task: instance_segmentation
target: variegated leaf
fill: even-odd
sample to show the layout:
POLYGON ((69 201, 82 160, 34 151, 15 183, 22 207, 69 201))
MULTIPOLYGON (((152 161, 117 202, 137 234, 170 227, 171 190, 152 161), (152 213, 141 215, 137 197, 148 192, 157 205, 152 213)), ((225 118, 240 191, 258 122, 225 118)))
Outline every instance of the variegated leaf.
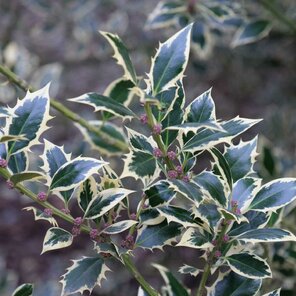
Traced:
POLYGON ((130 228, 134 225, 138 223, 137 221, 133 220, 124 220, 115 223, 109 226, 104 229, 103 229, 102 233, 105 233, 110 235, 120 233, 125 231, 130 228))
POLYGON ((213 43, 209 26, 205 24, 203 20, 198 21, 197 19, 193 24, 192 33, 191 46, 194 51, 197 55, 199 57, 202 59, 206 59, 210 54, 212 50, 213 46, 213 43))
POLYGON ((48 221, 51 225, 56 226, 58 226, 57 221, 52 217, 47 215, 42 211, 41 210, 34 207, 26 207, 22 210, 31 211, 33 211, 34 215, 34 217, 35 221, 40 220, 44 220, 48 221))
POLYGON ((42 174, 38 172, 32 171, 25 171, 27 172, 23 172, 15 174, 10 177, 10 181, 13 182, 14 185, 18 185, 17 184, 25 181, 29 181, 39 179, 45 179, 45 176, 42 174))
POLYGON ((256 136, 252 141, 246 142, 241 141, 237 146, 232 144, 226 148, 224 155, 224 159, 225 158, 229 166, 234 183, 235 182, 240 179, 244 177, 253 173, 253 166, 256 160, 255 159, 258 154, 256 153, 257 143, 258 138, 256 136))
POLYGON ((22 140, 28 140, 27 138, 22 135, 2 135, 4 136, 0 137, 0 143, 2 143, 12 141, 16 142, 22 140))
POLYGON ((278 289, 277 289, 263 295, 261 296, 280 296, 281 292, 281 288, 280 288, 278 289))
POLYGON ((247 44, 252 43, 265 37, 268 35, 272 27, 270 22, 266 20, 255 20, 242 25, 241 27, 236 33, 233 39, 232 44, 233 48, 238 46, 247 44))
POLYGON ((182 296, 189 296, 190 294, 189 295, 190 292, 186 289, 184 287, 175 277, 167 268, 158 264, 153 264, 153 268, 154 266, 160 273, 165 283, 166 287, 166 289, 169 291, 169 295, 182 296))
POLYGON ((153 148, 157 147, 157 145, 153 139, 151 138, 153 137, 148 138, 144 135, 133 130, 128 128, 126 128, 128 132, 128 136, 129 142, 131 146, 133 151, 139 151, 146 152, 152 154, 153 154, 153 148))
POLYGON ((227 202, 227 192, 220 178, 212 173, 207 171, 204 171, 198 175, 193 178, 193 181, 198 185, 199 185, 202 191, 210 200, 212 199, 219 204, 223 206, 226 206, 227 202))
POLYGON ((175 197, 176 193, 169 187, 171 185, 167 182, 162 180, 154 184, 145 190, 144 192, 146 195, 150 206, 155 207, 162 204, 170 203, 171 200, 175 197))
POLYGON ((6 125, 4 132, 5 135, 20 136, 26 137, 24 140, 12 141, 8 142, 7 154, 10 155, 26 150, 28 151, 33 145, 39 144, 39 138, 44 131, 48 129, 47 122, 52 118, 49 114, 49 106, 50 102, 49 97, 49 84, 43 88, 35 92, 31 93, 28 91, 24 99, 18 101, 14 108, 9 109, 9 113, 13 115, 7 119, 6 125))
POLYGON ((88 219, 94 219, 102 216, 103 215, 118 204, 131 193, 133 192, 133 191, 122 188, 111 188, 100 192, 96 198, 92 199, 87 208, 85 212, 85 216, 84 217, 88 219))
POLYGON ((236 213, 231 209, 229 209, 219 208, 218 211, 221 212, 221 213, 226 220, 231 220, 235 221, 240 224, 241 223, 247 221, 248 221, 246 217, 240 213, 236 213))
POLYGON ((87 178, 82 184, 80 184, 77 194, 78 203, 81 209, 85 212, 91 200, 97 196, 97 189, 96 180, 92 177, 87 178))
POLYGON ((266 261, 254 254, 246 253, 241 253, 239 254, 234 254, 225 258, 225 259, 232 270, 233 271, 241 276, 253 279, 258 279, 271 278, 271 271, 269 266, 266 261))
POLYGON ((137 84, 137 76, 134 68, 129 55, 128 51, 126 47, 118 35, 107 32, 100 31, 101 35, 105 37, 112 47, 114 51, 114 56, 113 56, 117 61, 118 64, 123 67, 124 73, 124 77, 130 80, 136 84, 137 84))
POLYGON ((204 231, 204 233, 203 234, 200 230, 191 227, 186 230, 177 246, 193 248, 200 249, 204 249, 212 246, 211 242, 213 238, 212 234, 209 233, 204 231))
POLYGON ((27 152, 23 151, 20 152, 10 156, 8 163, 8 167, 10 171, 14 174, 23 173, 21 172, 28 171, 29 164, 27 152))
POLYGON ((271 228, 263 228, 259 229, 253 229, 245 232, 235 237, 235 239, 245 242, 255 243, 264 242, 275 242, 292 241, 296 241, 296 236, 292 233, 289 231, 281 229, 271 228))
POLYGON ((166 245, 171 245, 181 233, 181 225, 173 222, 169 224, 166 222, 162 222, 161 224, 148 226, 144 226, 138 230, 137 238, 135 244, 136 247, 140 247, 146 249, 153 249, 157 248, 162 249, 166 245))
POLYGON ((247 130, 260 121, 261 120, 254 120, 237 117, 225 122, 221 122, 221 126, 226 132, 208 130, 208 129, 197 132, 184 146, 183 149, 184 151, 195 152, 204 150, 209 149, 213 147, 219 143, 228 143, 235 137, 247 130))
POLYGON ((95 109, 95 112, 102 111, 106 111, 113 114, 113 115, 118 116, 124 118, 133 118, 137 116, 127 107, 111 98, 92 92, 91 93, 87 93, 77 97, 69 99, 69 101, 70 101, 91 106, 95 109))
POLYGON ((90 144, 91 149, 99 151, 100 153, 108 156, 115 155, 122 155, 122 149, 110 143, 114 140, 120 142, 124 145, 126 145, 126 137, 123 131, 123 129, 110 122, 107 122, 95 120, 96 121, 89 121, 90 124, 106 134, 111 138, 109 143, 107 142, 95 133, 87 130, 79 124, 74 125, 79 129, 83 136, 86 141, 90 144))
POLYGON ((115 245, 111 242, 105 242, 103 243, 95 243, 94 248, 94 250, 98 253, 106 253, 111 255, 116 258, 118 255, 115 245))
POLYGON ((169 183, 171 184, 170 188, 179 193, 188 199, 196 204, 199 204, 203 199, 203 195, 198 185, 193 182, 187 182, 177 179, 175 180, 171 180, 169 183))
POLYGON ((191 215, 190 211, 187 210, 179 207, 173 206, 161 206, 156 208, 159 213, 166 218, 168 223, 173 222, 179 223, 180 224, 184 226, 182 227, 197 227, 203 223, 200 219, 194 219, 191 215))
POLYGON ((93 174, 97 173, 100 168, 101 168, 108 163, 101 160, 97 160, 93 158, 83 157, 77 157, 61 166, 55 173, 52 178, 49 190, 60 191, 66 191, 76 187, 82 183, 93 174))
POLYGON ((209 296, 255 296, 259 290, 261 286, 262 282, 262 280, 258 279, 252 279, 239 275, 234 272, 230 272, 229 274, 220 281, 218 283, 215 287, 213 291, 211 291, 209 296))
POLYGON ((182 274, 189 274, 195 277, 199 274, 203 272, 203 270, 186 264, 184 264, 184 265, 180 267, 178 271, 182 274))
POLYGON ((65 248, 71 245, 73 241, 73 237, 72 234, 65 230, 61 228, 57 227, 53 227, 49 229, 48 229, 43 242, 43 248, 41 254, 45 253, 46 252, 58 249, 65 248))
POLYGON ((147 225, 157 225, 162 223, 166 218, 159 213, 156 208, 147 208, 149 209, 142 210, 139 218, 140 224, 147 225))
POLYGON ((95 257, 84 257, 79 260, 73 260, 73 265, 67 269, 67 272, 63 276, 61 282, 63 286, 62 291, 62 296, 71 295, 80 292, 81 294, 85 291, 89 291, 90 294, 96 285, 101 285, 101 282, 105 277, 106 272, 110 270, 104 262, 104 260, 99 256, 95 257))
POLYGON ((262 186, 250 204, 249 209, 265 212, 278 209, 290 203, 296 199, 296 179, 292 178, 284 178, 280 179, 277 179, 266 184, 262 186))
POLYGON ((177 33, 169 39, 159 47, 156 54, 152 60, 152 63, 149 75, 148 75, 150 84, 149 87, 151 91, 153 96, 169 88, 174 86, 178 80, 182 78, 188 61, 190 46, 190 39, 191 29, 192 25, 189 25, 177 33))
POLYGON ((34 288, 33 284, 28 283, 24 283, 26 284, 23 284, 18 287, 17 288, 13 293, 12 296, 32 296, 33 294, 33 286, 34 288))

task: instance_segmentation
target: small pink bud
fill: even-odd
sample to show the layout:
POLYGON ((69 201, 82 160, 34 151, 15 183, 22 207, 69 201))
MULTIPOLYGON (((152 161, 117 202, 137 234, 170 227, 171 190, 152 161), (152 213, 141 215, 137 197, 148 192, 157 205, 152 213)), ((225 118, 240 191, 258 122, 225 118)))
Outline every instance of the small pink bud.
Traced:
POLYGON ((78 236, 81 232, 80 227, 74 226, 73 225, 72 231, 71 231, 73 236, 78 236))
POLYGON ((178 165, 176 168, 176 170, 178 174, 182 174, 183 173, 183 169, 181 165, 178 165))
POLYGON ((230 225, 231 224, 231 220, 223 219, 222 221, 222 225, 230 225))
POLYGON ((221 257, 222 253, 220 252, 222 251, 216 250, 214 254, 215 257, 217 258, 221 257))
POLYGON ((142 114, 141 116, 140 114, 140 120, 142 124, 147 124, 148 120, 148 116, 146 114, 142 114))
POLYGON ((158 158, 163 157, 163 153, 162 152, 159 148, 155 148, 153 151, 153 155, 158 158))
POLYGON ((9 190, 10 189, 14 189, 14 183, 12 181, 8 180, 6 183, 6 184, 9 190))
POLYGON ((190 179, 188 175, 184 175, 186 176, 183 176, 182 180, 187 183, 190 182, 190 179))
POLYGON ((176 179, 178 175, 177 171, 173 170, 169 170, 168 173, 168 177, 171 179, 176 179))
POLYGON ((162 125, 161 124, 157 124, 153 126, 153 130, 152 133, 156 135, 160 135, 162 130, 162 125))
POLYGON ((217 246, 217 240, 212 240, 212 242, 211 243, 215 246, 217 246))
POLYGON ((231 203, 231 207, 237 207, 238 206, 238 202, 234 200, 232 200, 231 203))
POLYGON ((135 213, 131 213, 133 214, 130 214, 130 219, 133 220, 137 220, 137 215, 135 213))
POLYGON ((75 226, 80 226, 81 225, 83 221, 82 217, 78 217, 74 219, 74 222, 73 222, 75 226))
POLYGON ((49 217, 53 215, 53 213, 52 209, 48 208, 46 208, 44 209, 44 213, 46 216, 50 216, 49 217))
POLYGON ((241 211, 238 207, 235 212, 237 215, 241 215, 241 211))
POLYGON ((230 241, 229 240, 229 236, 225 234, 223 237, 223 241, 226 242, 230 241))
POLYGON ((38 200, 42 202, 45 202, 47 200, 47 196, 45 192, 39 192, 37 196, 38 200))
POLYGON ((89 234, 91 239, 94 240, 96 240, 97 237, 99 232, 98 231, 97 229, 91 229, 89 234))
POLYGON ((168 158, 171 160, 172 160, 176 159, 176 155, 177 156, 175 152, 173 151, 169 151, 167 154, 168 158))
POLYGON ((69 215, 70 214, 70 210, 65 208, 64 207, 61 211, 65 214, 69 215))
POLYGON ((8 164, 6 160, 2 158, 0 158, 0 167, 2 168, 6 168, 8 164))

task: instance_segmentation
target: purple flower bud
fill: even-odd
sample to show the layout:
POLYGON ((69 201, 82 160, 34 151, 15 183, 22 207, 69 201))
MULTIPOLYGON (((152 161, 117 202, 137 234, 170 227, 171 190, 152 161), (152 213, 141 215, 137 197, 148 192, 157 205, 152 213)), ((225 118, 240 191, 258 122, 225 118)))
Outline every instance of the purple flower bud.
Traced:
POLYGON ((37 196, 38 200, 42 202, 45 202, 47 200, 47 196, 45 192, 39 192, 37 196))
POLYGON ((14 183, 12 181, 8 180, 6 183, 6 184, 9 190, 10 189, 14 189, 14 183))
POLYGON ((217 258, 221 257, 222 254, 220 250, 216 250, 214 254, 215 257, 217 258))
POLYGON ((153 153, 154 156, 158 158, 162 157, 163 155, 162 151, 158 148, 154 148, 153 153))
POLYGON ((89 234, 91 239, 94 240, 96 240, 99 232, 97 229, 91 229, 89 234))
POLYGON ((153 130, 152 133, 156 135, 160 135, 162 130, 162 125, 161 124, 157 124, 153 126, 153 130))
POLYGON ((181 165, 178 165, 176 168, 176 170, 178 174, 182 174, 183 173, 183 169, 181 165))
POLYGON ((137 220, 137 215, 135 213, 131 213, 133 214, 130 214, 130 219, 133 220, 137 220))
POLYGON ((83 221, 82 217, 78 217, 74 219, 74 225, 76 226, 80 226, 81 225, 83 221))
POLYGON ((231 207, 237 207, 238 206, 238 202, 234 200, 232 200, 231 203, 231 207))
POLYGON ((49 216, 49 217, 53 215, 53 210, 49 208, 45 208, 44 210, 44 214, 47 216, 49 216))
POLYGON ((230 241, 229 240, 229 237, 226 233, 223 237, 223 241, 226 242, 230 241))
POLYGON ((238 207, 235 211, 235 212, 237 215, 241 215, 241 211, 238 207))
POLYGON ((148 120, 148 116, 146 114, 142 114, 141 116, 140 114, 140 120, 142 124, 147 124, 148 120))
POLYGON ((212 240, 212 242, 211 243, 215 246, 217 246, 217 240, 212 240))
POLYGON ((175 152, 173 151, 169 151, 167 154, 168 158, 171 160, 172 160, 176 159, 176 155, 177 156, 175 152))
POLYGON ((80 227, 74 226, 73 225, 72 231, 71 231, 73 236, 78 236, 81 232, 80 227))
POLYGON ((172 179, 176 179, 178 175, 177 171, 173 170, 169 170, 167 173, 169 178, 172 179))
POLYGON ((188 182, 186 183, 190 182, 190 179, 188 175, 184 175, 186 176, 183 176, 182 180, 185 182, 188 182))
POLYGON ((2 158, 0 158, 0 167, 2 168, 6 168, 8 164, 6 160, 2 158))
POLYGON ((64 207, 61 211, 65 214, 69 215, 70 214, 70 210, 65 208, 64 207))
POLYGON ((222 225, 230 225, 231 224, 231 220, 223 219, 222 221, 222 225))

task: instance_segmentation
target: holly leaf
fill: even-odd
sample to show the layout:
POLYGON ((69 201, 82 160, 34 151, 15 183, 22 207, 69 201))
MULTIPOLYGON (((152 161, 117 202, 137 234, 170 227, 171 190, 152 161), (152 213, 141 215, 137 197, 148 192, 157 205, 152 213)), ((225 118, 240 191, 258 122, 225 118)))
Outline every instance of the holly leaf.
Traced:
POLYGON ((34 207, 25 207, 23 210, 29 211, 33 211, 35 221, 39 220, 43 220, 48 221, 51 225, 56 226, 58 226, 57 221, 52 217, 47 215, 42 211, 41 210, 34 207))
POLYGON ((34 288, 33 284, 29 283, 24 283, 26 284, 23 284, 18 287, 17 288, 13 293, 12 296, 32 296, 33 294, 33 286, 34 288))
POLYGON ((39 179, 45 179, 45 176, 42 174, 38 172, 32 171, 26 171, 28 172, 23 172, 15 174, 10 177, 10 181, 15 185, 17 185, 17 184, 25 181, 29 181, 39 179))
POLYGON ((128 229, 132 227, 134 225, 138 223, 137 221, 133 220, 124 220, 115 223, 109 226, 104 229, 103 229, 102 233, 105 233, 110 235, 117 234, 123 232, 128 229))
POLYGON ((79 186, 77 194, 78 203, 81 209, 85 212, 92 199, 94 199, 97 195, 97 187, 95 179, 92 177, 90 177, 87 179, 79 186))
POLYGON ((201 232, 200 230, 191 227, 186 230, 177 246, 201 249, 212 247, 212 246, 211 242, 213 238, 212 234, 211 234, 207 232, 201 232))
POLYGON ((104 260, 99 256, 95 257, 84 257, 79 260, 73 260, 73 265, 67 269, 67 272, 63 276, 61 282, 63 286, 62 291, 62 296, 71 295, 79 292, 81 294, 85 291, 89 291, 90 294, 96 285, 101 285, 101 282, 105 277, 106 272, 110 270, 104 262, 104 260))
POLYGON ((73 241, 73 237, 72 234, 65 230, 61 228, 57 227, 53 227, 49 229, 48 229, 43 242, 43 248, 41 254, 45 253, 46 252, 58 249, 65 248, 71 245, 73 241))

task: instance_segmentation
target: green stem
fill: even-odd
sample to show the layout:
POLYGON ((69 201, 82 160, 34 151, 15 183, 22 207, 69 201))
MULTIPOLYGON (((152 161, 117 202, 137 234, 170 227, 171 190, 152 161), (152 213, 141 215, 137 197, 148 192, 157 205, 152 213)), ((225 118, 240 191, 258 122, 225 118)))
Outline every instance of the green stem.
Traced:
POLYGON ((296 23, 285 15, 281 13, 279 8, 275 5, 273 1, 269 0, 261 0, 260 2, 263 7, 276 17, 279 21, 285 25, 295 34, 296 32, 296 23))
MULTIPOLYGON (((172 161, 166 156, 167 152, 164 144, 160 135, 156 134, 153 134, 153 138, 157 144, 159 149, 161 150, 164 156, 165 163, 166 163, 169 169, 174 170, 174 165, 172 161)), ((155 122, 151 107, 147 102, 144 107, 145 109, 146 114, 148 118, 148 125, 152 131, 154 124, 155 126, 155 122)))
POLYGON ((196 296, 201 296, 203 295, 203 291, 204 291, 207 280, 210 274, 211 266, 211 264, 207 263, 204 270, 201 280, 196 296))
POLYGON ((150 296, 159 296, 159 294, 155 289, 150 286, 138 271, 135 266, 133 262, 131 260, 130 256, 129 256, 125 254, 122 257, 124 264, 128 270, 132 273, 134 277, 138 282, 146 293, 150 296))
MULTIPOLYGON (((77 123, 86 129, 90 132, 95 134, 100 137, 109 144, 115 146, 124 152, 128 152, 128 146, 124 143, 111 137, 106 133, 102 130, 88 123, 88 121, 84 119, 77 114, 66 107, 58 101, 52 98, 50 100, 50 104, 52 108, 58 111, 66 117, 72 121, 77 123)), ((18 77, 16 74, 6 67, 0 64, 0 72, 6 77, 15 85, 21 89, 25 91, 30 90, 28 91, 32 91, 36 90, 25 81, 18 77)))
MULTIPOLYGON (((30 198, 32 200, 40 205, 45 208, 48 208, 52 210, 53 214, 68 222, 72 224, 74 223, 74 219, 71 215, 66 214, 52 205, 48 202, 43 202, 39 201, 37 195, 28 189, 24 186, 20 184, 16 184, 14 188, 18 190, 23 194, 30 198)), ((136 268, 131 259, 129 255, 125 254, 123 257, 124 266, 128 269, 141 286, 148 294, 150 296, 155 296, 159 295, 145 280, 136 268)), ((4 168, 0 168, 0 174, 7 180, 9 180, 11 176, 10 172, 4 168)), ((92 230, 90 227, 84 224, 80 225, 82 232, 88 233, 92 230)))

